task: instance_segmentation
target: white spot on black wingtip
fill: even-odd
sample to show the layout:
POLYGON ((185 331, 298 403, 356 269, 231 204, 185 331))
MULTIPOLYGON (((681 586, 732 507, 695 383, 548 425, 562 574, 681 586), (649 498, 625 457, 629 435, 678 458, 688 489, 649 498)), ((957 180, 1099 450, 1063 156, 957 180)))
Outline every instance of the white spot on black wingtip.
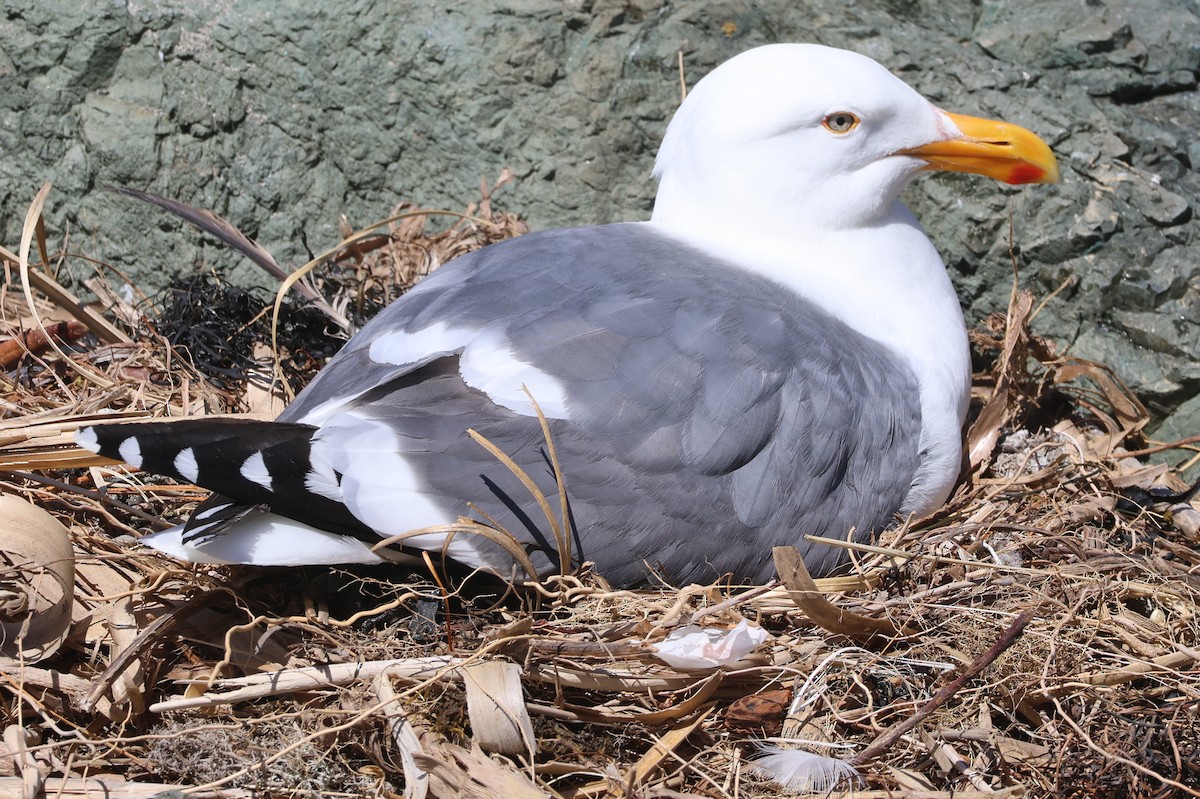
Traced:
POLYGON ((122 441, 118 449, 118 453, 121 460, 133 467, 140 468, 142 463, 142 455, 140 449, 140 444, 135 436, 131 436, 122 441))
POLYGON ((182 450, 175 457, 173 463, 175 470, 184 478, 194 483, 198 480, 198 464, 193 449, 190 447, 182 450))
POLYGON ((81 448, 96 454, 100 453, 100 444, 94 428, 90 427, 78 429, 74 436, 75 444, 81 448))
POLYGON ((229 502, 225 504, 218 505, 199 511, 192 516, 193 520, 201 520, 206 519, 232 506, 229 502))
POLYGON ((191 544, 201 543, 206 540, 211 538, 215 533, 219 531, 224 520, 215 520, 210 522, 189 527, 183 537, 184 543, 191 544))
POLYGON ((243 478, 260 486, 268 491, 272 491, 273 479, 265 464, 262 452, 256 452, 247 458, 240 467, 240 473, 243 478))

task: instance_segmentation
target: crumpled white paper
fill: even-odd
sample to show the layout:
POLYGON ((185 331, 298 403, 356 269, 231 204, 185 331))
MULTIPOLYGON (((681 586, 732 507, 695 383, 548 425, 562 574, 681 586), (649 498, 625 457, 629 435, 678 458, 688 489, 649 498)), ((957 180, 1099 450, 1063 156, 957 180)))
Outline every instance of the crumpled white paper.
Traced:
POLYGON ((750 625, 745 619, 731 629, 703 628, 697 625, 690 625, 673 630, 663 642, 653 645, 658 657, 675 668, 688 669, 710 669, 734 664, 748 655, 769 638, 768 633, 760 627, 750 625))

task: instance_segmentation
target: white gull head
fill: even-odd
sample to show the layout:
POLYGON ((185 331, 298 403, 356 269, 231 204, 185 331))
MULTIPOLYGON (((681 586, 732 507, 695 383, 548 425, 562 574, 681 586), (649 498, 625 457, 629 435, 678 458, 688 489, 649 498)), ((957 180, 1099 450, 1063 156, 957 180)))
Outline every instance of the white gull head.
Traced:
POLYGON ((734 57, 710 73, 693 88, 669 125, 656 161, 655 176, 660 180, 653 221, 681 225, 700 217, 717 217, 706 221, 760 228, 775 225, 832 228, 860 227, 883 219, 905 185, 926 165, 920 159, 895 153, 954 133, 955 125, 924 98, 876 62, 859 54, 817 45, 783 44, 757 48, 734 57))
POLYGON ((970 364, 962 312, 941 260, 921 228, 899 201, 900 191, 922 170, 948 170, 986 175, 1008 183, 1052 182, 1058 178, 1054 158, 1043 141, 1019 126, 944 112, 873 60, 855 53, 812 44, 778 44, 757 48, 730 59, 701 80, 688 95, 669 125, 654 168, 659 187, 651 224, 688 243, 766 277, 814 301, 858 331, 892 348, 914 371, 921 387, 922 449, 928 457, 903 511, 923 512, 938 506, 950 492, 959 468, 962 426, 969 398, 970 364))

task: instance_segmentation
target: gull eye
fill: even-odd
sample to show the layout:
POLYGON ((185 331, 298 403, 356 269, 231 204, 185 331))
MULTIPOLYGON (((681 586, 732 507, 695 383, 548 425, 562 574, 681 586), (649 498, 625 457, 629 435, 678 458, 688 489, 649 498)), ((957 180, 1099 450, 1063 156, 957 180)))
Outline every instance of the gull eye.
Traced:
POLYGON ((838 111, 828 115, 823 119, 822 124, 829 131, 836 134, 844 134, 849 132, 859 125, 860 119, 853 113, 846 111, 838 111))

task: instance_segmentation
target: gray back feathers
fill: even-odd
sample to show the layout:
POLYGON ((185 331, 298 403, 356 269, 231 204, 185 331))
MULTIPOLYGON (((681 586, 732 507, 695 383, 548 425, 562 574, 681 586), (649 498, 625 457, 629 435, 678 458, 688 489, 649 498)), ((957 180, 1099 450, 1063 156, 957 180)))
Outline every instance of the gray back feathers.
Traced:
POLYGON ((674 580, 706 580, 728 571, 748 580, 771 576, 770 547, 785 544, 800 546, 813 573, 825 573, 842 560, 836 552, 804 543, 805 533, 842 537, 854 526, 860 538, 889 524, 901 506, 919 462, 920 413, 915 378, 894 355, 805 300, 762 278, 670 240, 646 225, 628 224, 533 234, 486 248, 444 267, 370 323, 279 418, 299 422, 313 409, 342 397, 359 397, 348 405, 403 432, 405 440, 429 443, 404 452, 430 494, 458 514, 473 500, 523 538, 547 540, 539 512, 504 467, 465 435, 475 427, 516 460, 553 496, 553 483, 536 419, 499 407, 461 380, 454 353, 401 365, 372 361, 369 347, 376 338, 400 329, 414 334, 439 322, 455 329, 498 331, 514 356, 552 376, 564 387, 569 415, 551 423, 582 548, 576 555, 598 562, 602 574, 621 584, 645 576, 643 561, 661 565, 674 580))

